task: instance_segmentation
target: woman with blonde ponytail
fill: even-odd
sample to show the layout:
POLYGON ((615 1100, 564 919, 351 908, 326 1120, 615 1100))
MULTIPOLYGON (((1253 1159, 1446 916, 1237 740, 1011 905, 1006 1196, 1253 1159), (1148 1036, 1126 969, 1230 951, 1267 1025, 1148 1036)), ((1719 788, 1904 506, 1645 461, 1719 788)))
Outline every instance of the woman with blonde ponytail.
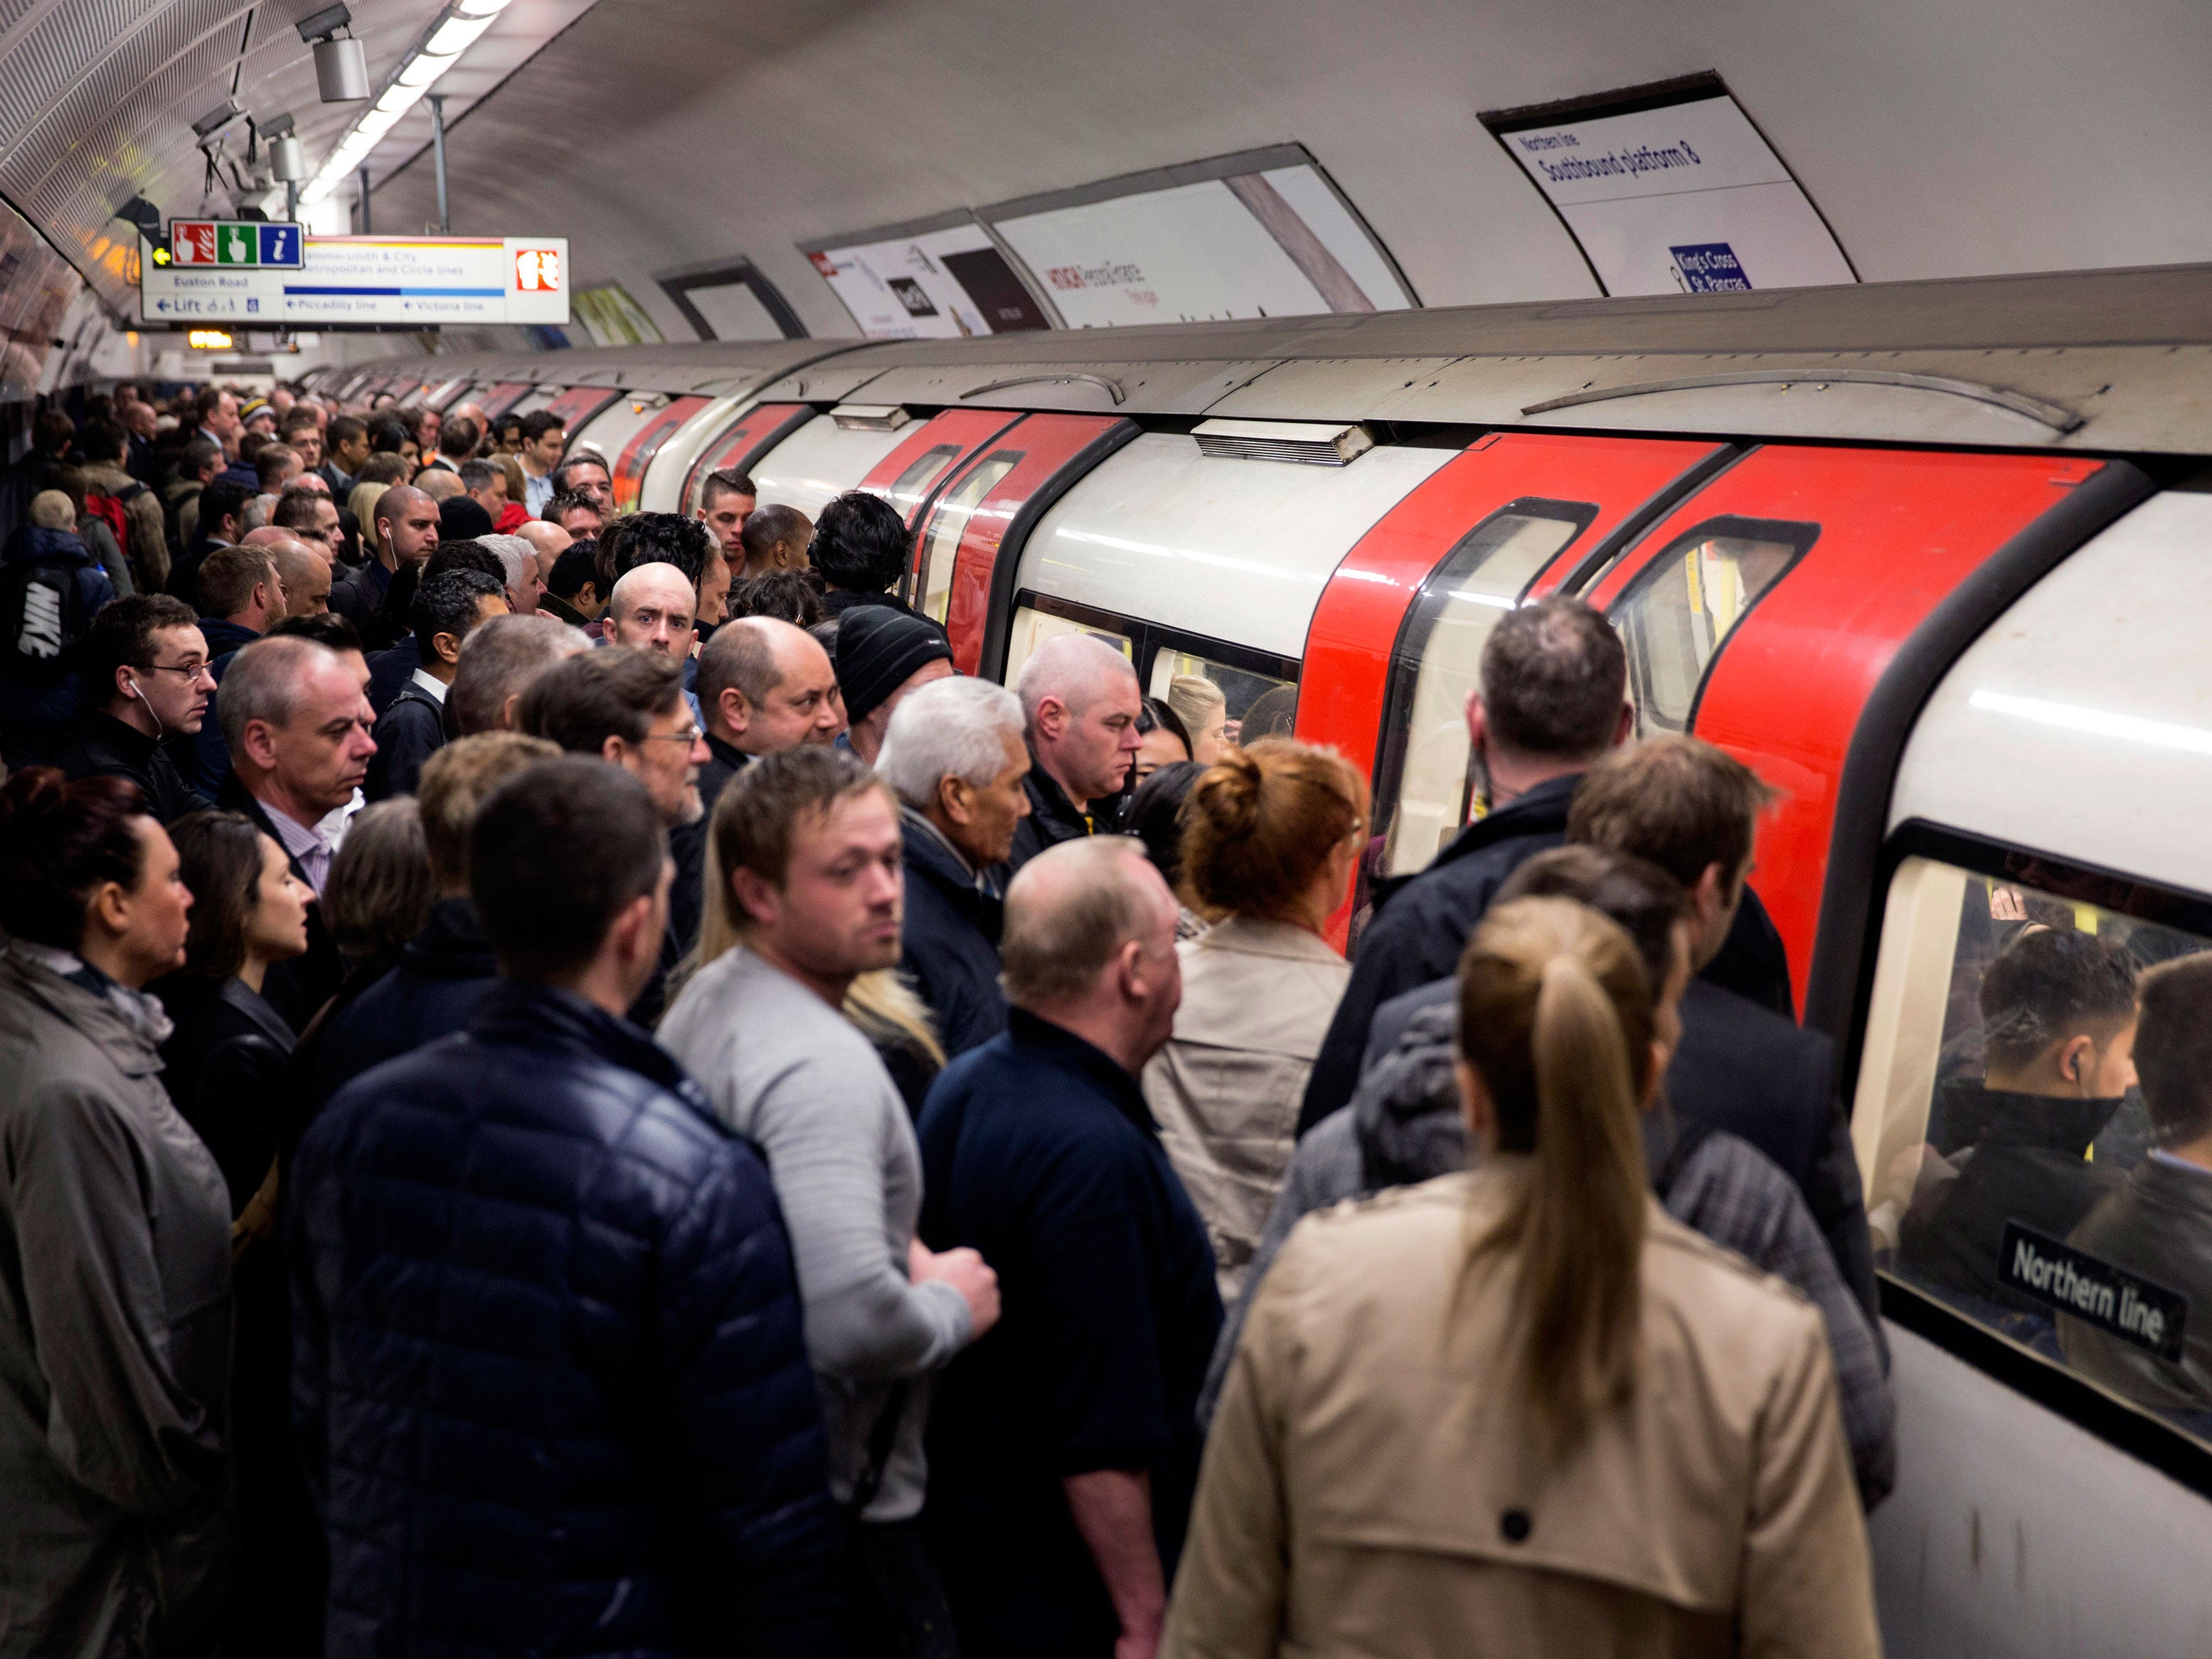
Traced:
POLYGON ((1161 1653, 1187 1656, 1531 1654, 1862 1656, 1879 1653, 1868 1549, 1820 1315, 1787 1287, 1674 1221, 1648 1193, 1638 1124, 1666 1052, 1644 962, 1619 924, 1570 900, 1530 897, 1497 905, 1474 934, 1459 969, 1459 1081, 1474 1169, 1310 1216, 1297 1227, 1255 1295, 1215 1419, 1161 1653))

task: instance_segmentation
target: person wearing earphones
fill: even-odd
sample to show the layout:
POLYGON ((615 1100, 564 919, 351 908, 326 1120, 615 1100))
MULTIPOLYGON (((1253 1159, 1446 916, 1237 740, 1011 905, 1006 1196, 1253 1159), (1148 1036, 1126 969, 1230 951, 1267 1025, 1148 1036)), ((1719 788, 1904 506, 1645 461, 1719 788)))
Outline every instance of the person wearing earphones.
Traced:
POLYGON ((2063 1241, 2127 1172, 2086 1154, 2136 1085, 2134 1051, 2138 1018, 2137 963, 2124 945, 2076 928, 2036 924, 2021 932, 1990 963, 1978 990, 1984 1057, 1982 1077, 1948 1080, 1940 1089, 1913 1201, 1899 1228, 1899 1263, 1905 1275, 1949 1292, 1952 1299, 2031 1344, 2051 1329, 2049 1310, 2003 1285, 2000 1267, 2005 1228, 2011 1221, 2063 1241))
POLYGON ((120 776, 137 783, 147 799, 150 815, 165 826, 185 814, 208 808, 212 803, 185 783, 162 744, 165 738, 200 732, 215 691, 208 646, 192 609, 169 595, 152 592, 115 601, 96 614, 86 639, 86 683, 91 693, 55 757, 70 780, 100 775, 120 776))

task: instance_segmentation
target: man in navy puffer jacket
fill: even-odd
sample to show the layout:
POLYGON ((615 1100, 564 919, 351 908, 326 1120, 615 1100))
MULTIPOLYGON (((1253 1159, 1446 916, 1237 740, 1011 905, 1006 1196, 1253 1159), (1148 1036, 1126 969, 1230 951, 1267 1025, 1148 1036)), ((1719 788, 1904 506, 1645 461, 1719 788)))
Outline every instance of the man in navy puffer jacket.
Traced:
POLYGON ((788 1242, 767 1171, 750 1145, 725 1132, 677 1063, 621 1014, 658 965, 671 872, 659 819, 641 784, 601 761, 565 757, 539 763, 500 787, 481 808, 471 834, 471 890, 503 971, 463 1032, 369 1071, 338 1092, 302 1139, 289 1187, 297 1445, 331 1547, 324 1644, 328 1659, 398 1654, 577 1656, 822 1655, 838 1651, 837 1528, 788 1242))

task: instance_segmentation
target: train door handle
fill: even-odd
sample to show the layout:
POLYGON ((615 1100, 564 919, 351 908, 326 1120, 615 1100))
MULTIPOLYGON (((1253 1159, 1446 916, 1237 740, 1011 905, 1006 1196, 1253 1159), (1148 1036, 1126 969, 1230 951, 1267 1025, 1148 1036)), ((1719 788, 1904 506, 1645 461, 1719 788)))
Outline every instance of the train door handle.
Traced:
POLYGON ((962 392, 959 397, 963 400, 1026 385, 1064 385, 1081 383, 1095 386, 1106 392, 1113 404, 1117 405, 1124 402, 1126 395, 1120 382, 1104 376, 1086 373, 1051 373, 1021 375, 997 380, 962 392))
POLYGON ((2014 392, 1960 379, 1907 372, 1875 369, 1841 368, 1820 372, 1787 372, 1777 370, 1744 370, 1636 384, 1620 387, 1580 391, 1522 407, 1523 418, 1584 404, 1662 392, 1735 386, 1850 384, 1887 386, 1960 398, 2000 408, 2041 424, 2063 435, 2084 425, 2085 417, 2064 407, 2014 392))

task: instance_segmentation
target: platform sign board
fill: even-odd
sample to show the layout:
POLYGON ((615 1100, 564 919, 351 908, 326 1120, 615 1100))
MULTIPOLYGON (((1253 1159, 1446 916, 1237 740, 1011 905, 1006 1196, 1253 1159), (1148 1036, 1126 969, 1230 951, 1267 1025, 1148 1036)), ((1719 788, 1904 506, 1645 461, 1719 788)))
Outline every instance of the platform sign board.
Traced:
POLYGON ((565 325, 570 320, 568 245, 565 238, 304 237, 296 269, 222 258, 224 226, 217 223, 213 262, 199 258, 207 244, 192 234, 193 258, 159 262, 151 249, 142 246, 141 317, 147 324, 228 322, 276 328, 390 325, 414 327, 481 324, 565 325))
POLYGON ((170 264, 204 268, 211 266, 250 266, 264 269, 300 269, 304 260, 303 228, 297 222, 204 220, 170 222, 167 252, 170 264))
POLYGON ((1287 145, 1133 175, 979 210, 978 216, 1032 273, 1068 327, 1400 310, 1419 303, 1388 252, 1307 151, 1287 145))
POLYGON ((939 218, 799 245, 864 335, 872 338, 951 337, 1040 330, 1051 326, 1049 317, 989 234, 965 211, 939 218))
POLYGON ((1559 215, 1607 295, 1729 291, 1853 283, 1857 278, 1843 250, 1798 181, 1717 76, 1707 74, 1654 87, 1480 118, 1559 215))

